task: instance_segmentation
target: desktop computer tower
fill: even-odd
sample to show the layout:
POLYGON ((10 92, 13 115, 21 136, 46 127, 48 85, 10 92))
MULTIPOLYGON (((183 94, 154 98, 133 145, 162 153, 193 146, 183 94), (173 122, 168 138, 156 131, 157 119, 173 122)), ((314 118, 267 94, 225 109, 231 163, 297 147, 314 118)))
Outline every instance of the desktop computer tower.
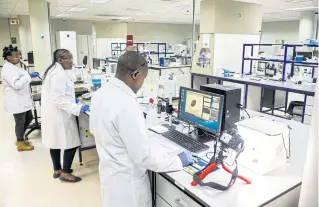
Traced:
POLYGON ((200 90, 209 92, 222 95, 224 96, 224 106, 222 120, 222 124, 221 129, 222 131, 236 127, 235 123, 239 121, 240 121, 240 108, 236 105, 241 103, 241 89, 235 87, 222 85, 214 84, 206 84, 208 85, 204 85, 200 86, 200 90))

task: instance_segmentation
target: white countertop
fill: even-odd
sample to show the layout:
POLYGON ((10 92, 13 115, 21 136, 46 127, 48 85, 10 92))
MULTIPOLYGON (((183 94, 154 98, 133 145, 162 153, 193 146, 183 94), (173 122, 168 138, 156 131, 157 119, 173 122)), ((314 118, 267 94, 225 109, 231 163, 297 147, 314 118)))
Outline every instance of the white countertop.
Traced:
MULTIPOLYGON (((244 176, 251 180, 253 184, 249 185, 238 179, 232 188, 227 191, 223 192, 208 188, 197 186, 195 187, 191 186, 192 176, 183 171, 170 173, 166 173, 165 176, 177 183, 194 196, 203 201, 205 205, 214 206, 237 206, 242 207, 259 206, 273 199, 277 196, 291 188, 300 185, 302 179, 303 165, 306 154, 309 126, 293 121, 275 117, 257 112, 248 111, 252 117, 257 116, 270 117, 270 118, 283 123, 288 124, 292 127, 291 136, 292 145, 291 146, 291 157, 287 164, 263 176, 257 174, 243 167, 239 166, 239 174, 244 176)), ((231 175, 222 170, 219 170, 206 177, 205 182, 212 181, 225 185, 227 185, 231 175)), ((162 119, 158 119, 153 109, 150 109, 145 111, 148 113, 147 119, 148 127, 162 122, 162 119)), ((149 135, 161 143, 165 143, 165 146, 172 146, 172 149, 180 147, 174 143, 159 135, 149 131, 149 135)))

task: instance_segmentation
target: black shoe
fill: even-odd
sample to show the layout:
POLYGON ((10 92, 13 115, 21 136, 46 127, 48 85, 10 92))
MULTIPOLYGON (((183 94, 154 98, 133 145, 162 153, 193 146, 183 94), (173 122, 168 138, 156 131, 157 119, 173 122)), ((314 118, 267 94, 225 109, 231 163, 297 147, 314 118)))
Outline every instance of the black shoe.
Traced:
POLYGON ((64 182, 74 183, 79 182, 82 180, 81 178, 73 175, 75 179, 68 179, 62 176, 59 177, 60 180, 64 182))
MULTIPOLYGON (((53 176, 54 179, 56 179, 60 177, 61 173, 58 174, 54 173, 53 176)), ((73 173, 73 169, 70 169, 69 173, 73 173)))

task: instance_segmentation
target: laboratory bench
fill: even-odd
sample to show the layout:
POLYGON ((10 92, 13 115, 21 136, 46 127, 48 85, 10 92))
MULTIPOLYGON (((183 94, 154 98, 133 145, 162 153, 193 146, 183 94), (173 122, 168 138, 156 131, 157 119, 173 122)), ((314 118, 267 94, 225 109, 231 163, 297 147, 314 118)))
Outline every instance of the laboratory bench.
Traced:
MULTIPOLYGON (((193 177, 184 171, 165 173, 157 173, 151 172, 151 176, 152 198, 157 207, 182 207, 213 206, 234 207, 281 206, 287 206, 292 207, 297 206, 298 202, 302 179, 303 168, 305 163, 309 131, 309 126, 290 120, 280 118, 258 112, 247 110, 251 117, 260 116, 288 125, 292 128, 291 135, 291 157, 286 164, 274 170, 263 175, 258 174, 239 165, 239 174, 244 176, 251 180, 252 184, 248 185, 241 180, 237 179, 236 183, 228 190, 224 192, 208 188, 197 186, 195 187, 191 185, 193 177)), ((183 150, 181 147, 170 141, 162 136, 151 131, 148 132, 151 141, 156 142, 156 146, 161 147, 162 152, 173 153, 177 153, 183 150)), ((89 119, 90 111, 86 114, 80 115, 80 135, 82 143, 85 141, 83 147, 95 147, 93 135, 89 131, 89 119)), ((156 107, 151 105, 142 105, 143 111, 147 113, 146 122, 148 127, 164 123, 164 113, 159 119, 156 111, 156 107)), ((211 181, 226 185, 229 181, 231 175, 222 170, 217 170, 206 177, 205 182, 211 181)), ((207 143, 211 148, 207 151, 199 154, 200 157, 213 150, 213 142, 207 143)), ((176 129, 180 130, 182 126, 179 124, 176 129)))
MULTIPOLYGON (((291 148, 291 158, 287 164, 262 176, 255 173, 243 167, 239 166, 239 174, 244 176, 252 180, 252 184, 248 185, 242 181, 238 179, 234 185, 227 191, 223 192, 208 188, 197 186, 195 187, 191 186, 192 176, 183 171, 167 173, 152 174, 156 177, 152 183, 157 187, 153 189, 153 194, 156 195, 156 207, 162 207, 175 206, 179 207, 184 206, 235 206, 241 206, 245 207, 256 206, 288 206, 290 207, 297 206, 302 178, 303 167, 306 155, 309 126, 297 122, 247 110, 251 117, 260 116, 267 117, 271 119, 291 126, 292 129, 291 134, 292 147, 291 148)), ((230 175, 221 169, 207 176, 205 182, 211 181, 225 184, 229 183, 230 175)), ((150 137, 162 140, 158 142, 167 147, 174 144, 157 134, 149 131, 150 137)), ((149 112, 149 118, 151 119, 149 112)))
POLYGON ((300 84, 296 84, 291 82, 285 81, 286 82, 279 81, 260 79, 262 80, 256 80, 250 79, 254 76, 227 77, 221 76, 215 76, 192 73, 191 76, 191 87, 194 88, 194 81, 195 77, 199 77, 206 78, 206 82, 210 84, 210 80, 215 80, 219 84, 225 84, 229 83, 238 84, 244 86, 243 90, 241 90, 245 92, 242 94, 243 104, 244 108, 252 109, 252 110, 269 113, 270 111, 272 115, 275 115, 273 110, 279 110, 285 113, 287 112, 289 101, 295 101, 296 99, 304 102, 304 106, 302 110, 301 117, 301 122, 304 123, 310 124, 314 98, 316 89, 316 84, 312 83, 300 84), (273 91, 273 96, 271 105, 269 110, 265 111, 263 110, 264 106, 263 104, 265 100, 265 94, 267 90, 273 91), (276 91, 281 91, 285 92, 284 103, 280 106, 275 106, 276 91), (251 90, 251 96, 249 93, 251 90), (259 88, 257 91, 256 87, 259 88))

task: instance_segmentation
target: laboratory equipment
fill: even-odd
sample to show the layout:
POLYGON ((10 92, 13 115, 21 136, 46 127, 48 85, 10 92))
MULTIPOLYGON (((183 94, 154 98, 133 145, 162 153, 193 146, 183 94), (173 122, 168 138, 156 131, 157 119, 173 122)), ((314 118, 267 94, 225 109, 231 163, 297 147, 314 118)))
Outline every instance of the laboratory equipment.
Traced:
POLYGON ((77 64, 78 63, 77 58, 77 39, 76 32, 74 31, 59 31, 57 32, 56 33, 56 44, 57 48, 61 48, 69 50, 72 53, 73 57, 73 62, 77 64))
POLYGON ((209 146, 206 145, 196 140, 195 140, 188 136, 178 131, 174 130, 170 130, 168 131, 163 133, 162 135, 168 139, 174 142, 189 151, 195 153, 199 153, 209 149, 209 146))
POLYGON ((295 62, 300 62, 304 61, 304 56, 302 55, 297 55, 295 59, 297 61, 295 62))
POLYGON ((176 97, 176 81, 172 79, 168 79, 162 76, 159 82, 158 91, 158 96, 161 98, 169 98, 170 95, 172 95, 172 97, 176 97))
POLYGON ((222 122, 221 129, 222 131, 236 127, 235 123, 239 121, 240 119, 240 109, 237 105, 241 103, 241 89, 232 86, 228 86, 215 84, 206 84, 208 85, 204 85, 200 86, 200 90, 210 92, 210 93, 219 94, 224 96, 224 104, 222 116, 222 122))
POLYGON ((224 132, 220 140, 215 142, 215 151, 207 166, 193 175, 193 180, 191 184, 193 186, 199 185, 202 186, 206 186, 217 190, 224 191, 230 189, 236 181, 238 177, 240 179, 249 184, 253 183, 250 180, 238 174, 237 159, 240 154, 244 149, 244 142, 240 135, 238 134, 236 130, 230 130, 224 132), (232 175, 230 181, 227 186, 222 185, 214 182, 204 183, 203 181, 207 175, 216 169, 220 164, 224 170, 232 175), (229 155, 229 151, 233 151, 237 153, 236 154, 234 159, 234 163, 236 163, 236 167, 233 171, 228 168, 225 164, 225 160, 229 155), (218 154, 216 151, 219 143, 219 147, 218 154))
POLYGON ((176 56, 183 56, 187 55, 187 46, 182 44, 178 44, 173 46, 174 54, 176 56))
POLYGON ((99 69, 101 66, 102 64, 104 66, 106 64, 106 60, 97 58, 93 58, 93 69, 99 69))
POLYGON ((170 62, 170 59, 166 57, 160 57, 160 61, 159 59, 160 63, 159 65, 163 67, 165 67, 169 66, 170 62))
POLYGON ((31 51, 27 53, 27 58, 28 56, 27 60, 28 58, 28 64, 34 64, 34 58, 33 51, 31 51))
POLYGON ((86 93, 82 95, 82 98, 85 100, 90 100, 92 96, 92 94, 90 93, 86 93))
POLYGON ((274 64, 271 65, 269 64, 268 63, 265 69, 265 76, 271 77, 276 76, 277 70, 278 69, 276 69, 274 64))
POLYGON ((261 117, 253 117, 253 118, 241 121, 237 123, 237 128, 245 142, 245 151, 243 152, 238 160, 239 164, 253 171, 262 175, 267 173, 285 164, 291 153, 290 148, 291 145, 290 140, 290 133, 291 127, 282 123, 277 122, 272 120, 261 117))
POLYGON ((224 97, 223 95, 202 91, 181 87, 180 90, 180 97, 178 119, 179 119, 185 122, 193 125, 198 128, 202 129, 209 133, 217 135, 220 133, 221 129, 223 113, 224 101, 224 97))
POLYGON ((172 116, 174 111, 172 101, 172 94, 170 94, 168 100, 168 102, 166 104, 166 112, 168 116, 168 118, 169 124, 165 124, 162 126, 164 126, 171 130, 175 129, 176 127, 172 125, 172 116))

